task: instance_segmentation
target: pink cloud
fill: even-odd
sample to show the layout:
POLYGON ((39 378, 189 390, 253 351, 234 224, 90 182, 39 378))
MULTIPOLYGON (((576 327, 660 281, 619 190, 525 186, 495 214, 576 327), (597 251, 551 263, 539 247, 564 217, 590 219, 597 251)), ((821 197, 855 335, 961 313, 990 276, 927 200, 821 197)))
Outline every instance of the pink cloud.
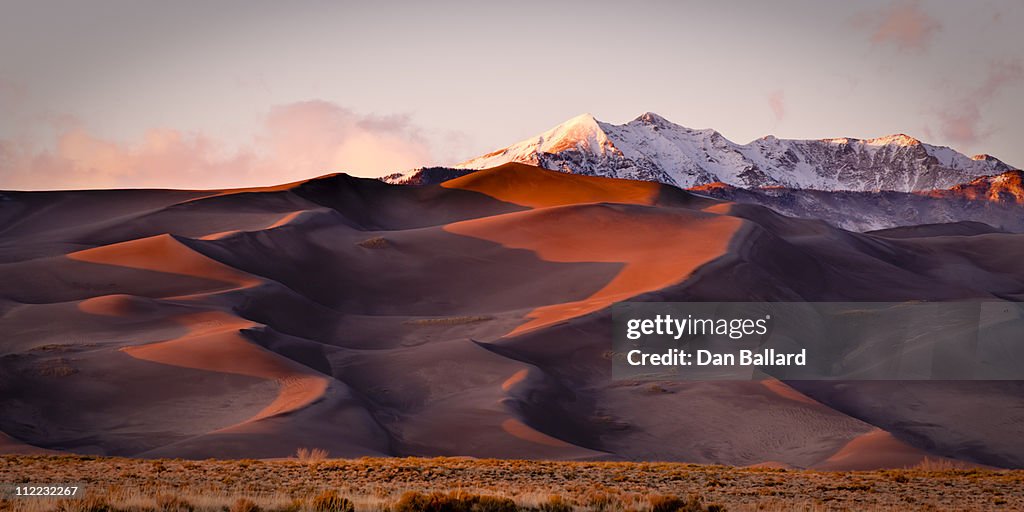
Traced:
POLYGON ((937 114, 939 122, 938 131, 947 139, 954 143, 968 145, 976 143, 988 133, 985 129, 982 112, 992 100, 1006 88, 1024 81, 1024 68, 1020 61, 1006 61, 992 64, 984 82, 961 98, 952 102, 947 109, 937 114))
POLYGON ((271 148, 276 161, 287 166, 296 173, 311 169, 330 170, 349 170, 361 175, 377 175, 427 164, 433 159, 427 142, 407 116, 360 116, 347 109, 326 101, 307 101, 273 108, 267 118, 266 129, 260 138, 261 142, 271 148))
POLYGON ((901 50, 924 51, 942 27, 937 20, 922 8, 918 0, 896 0, 884 9, 877 13, 866 14, 855 19, 855 25, 870 30, 870 41, 875 44, 890 44, 901 50))
POLYGON ((780 90, 775 90, 769 95, 768 100, 769 105, 775 117, 776 121, 782 121, 786 114, 786 106, 784 94, 784 91, 780 90))
POLYGON ((272 184, 294 181, 332 172, 344 172, 364 176, 375 176, 432 163, 430 145, 406 116, 381 117, 360 115, 330 102, 308 101, 273 107, 250 145, 230 147, 206 135, 164 128, 149 130, 130 143, 107 140, 96 135, 76 121, 55 123, 56 138, 43 149, 24 140, 0 140, 0 189, 103 188, 128 187, 216 188, 272 184))
POLYGON ((970 103, 961 106, 951 111, 939 113, 939 132, 947 139, 955 143, 966 145, 974 144, 980 139, 979 126, 982 120, 977 104, 970 103))

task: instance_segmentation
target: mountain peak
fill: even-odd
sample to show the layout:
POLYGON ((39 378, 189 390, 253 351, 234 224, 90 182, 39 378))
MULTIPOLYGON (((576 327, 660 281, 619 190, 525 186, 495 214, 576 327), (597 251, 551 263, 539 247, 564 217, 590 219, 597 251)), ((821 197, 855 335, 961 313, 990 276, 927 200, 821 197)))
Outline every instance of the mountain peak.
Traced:
POLYGON ((597 120, 591 113, 584 113, 576 116, 539 135, 512 145, 455 165, 454 168, 467 169, 481 169, 494 167, 511 162, 525 163, 531 165, 545 166, 541 160, 542 155, 555 154, 566 152, 579 152, 601 154, 614 148, 605 131, 606 124, 597 120))
POLYGON ((592 114, 588 112, 589 113, 583 113, 573 117, 562 123, 558 126, 580 125, 585 126, 596 126, 599 122, 592 114))
POLYGON ((540 148, 543 152, 554 153, 576 148, 583 148, 598 150, 608 144, 608 138, 600 122, 591 114, 585 113, 572 118, 567 121, 544 133, 539 138, 540 148))
POLYGON ((661 116, 653 112, 646 112, 635 118, 633 122, 643 124, 658 126, 664 126, 674 124, 661 116))
POLYGON ((864 142, 871 145, 888 145, 911 146, 921 145, 921 141, 903 133, 898 133, 890 135, 866 140, 864 142))

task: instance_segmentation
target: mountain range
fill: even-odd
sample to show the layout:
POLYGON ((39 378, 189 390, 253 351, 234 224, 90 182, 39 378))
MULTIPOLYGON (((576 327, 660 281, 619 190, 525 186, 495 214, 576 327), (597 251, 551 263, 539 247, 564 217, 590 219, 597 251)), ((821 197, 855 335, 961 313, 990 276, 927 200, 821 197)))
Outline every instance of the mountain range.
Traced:
POLYGON ((967 156, 947 147, 935 146, 902 134, 870 139, 838 138, 814 140, 787 140, 768 136, 745 145, 733 143, 714 130, 695 130, 676 125, 655 114, 647 113, 624 125, 610 125, 583 114, 537 136, 451 167, 422 168, 381 178, 388 183, 418 185, 439 183, 488 167, 517 162, 573 174, 653 181, 677 186, 699 194, 736 202, 763 205, 789 216, 822 220, 847 230, 866 231, 914 225, 965 222, 984 223, 999 231, 1024 232, 1024 188, 1020 171, 989 155, 967 156))
POLYGON ((997 174, 1010 170, 1010 166, 989 155, 966 156, 950 148, 927 144, 902 133, 873 139, 837 138, 814 140, 790 140, 767 136, 744 145, 732 142, 716 131, 709 129, 695 130, 675 124, 653 113, 646 113, 623 125, 605 123, 588 114, 578 116, 537 136, 459 164, 454 168, 475 169, 491 168, 509 162, 519 162, 574 174, 654 181, 686 188, 718 182, 741 188, 755 188, 775 186, 799 189, 866 191, 886 190, 908 192, 948 188, 976 177, 997 174))

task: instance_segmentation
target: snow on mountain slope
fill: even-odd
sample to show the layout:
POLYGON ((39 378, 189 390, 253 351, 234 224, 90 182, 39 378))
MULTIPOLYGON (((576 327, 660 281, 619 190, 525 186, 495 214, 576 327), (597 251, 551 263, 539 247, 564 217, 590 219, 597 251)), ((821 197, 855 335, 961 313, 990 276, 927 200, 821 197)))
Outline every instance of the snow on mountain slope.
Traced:
POLYGON ((685 188, 716 182, 747 188, 775 186, 804 189, 869 191, 890 190, 907 192, 948 188, 979 176, 996 174, 1012 169, 1007 164, 987 155, 968 157, 949 148, 929 145, 903 134, 864 140, 848 138, 813 140, 788 140, 767 136, 745 145, 733 143, 713 129, 695 130, 672 123, 654 113, 646 113, 621 126, 599 121, 589 114, 581 115, 533 138, 459 164, 455 168, 480 169, 493 167, 509 162, 521 162, 570 173, 663 182, 685 188))

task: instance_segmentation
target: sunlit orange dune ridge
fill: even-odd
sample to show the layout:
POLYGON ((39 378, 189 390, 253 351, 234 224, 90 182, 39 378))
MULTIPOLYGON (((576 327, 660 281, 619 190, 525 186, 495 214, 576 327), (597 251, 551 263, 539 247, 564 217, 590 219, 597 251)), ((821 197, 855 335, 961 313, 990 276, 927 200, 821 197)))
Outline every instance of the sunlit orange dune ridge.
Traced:
POLYGON ((815 406, 825 407, 824 405, 796 390, 787 384, 774 378, 761 381, 761 384, 777 395, 784 398, 797 402, 815 406))
MULTIPOLYGON (((257 345, 242 336, 240 330, 263 326, 216 310, 176 316, 168 319, 185 327, 187 333, 171 340, 121 348, 123 352, 135 358, 173 366, 249 376, 275 381, 280 387, 277 398, 249 421, 254 421, 303 408, 322 397, 328 386, 328 378, 257 345)), ((160 235, 72 253, 67 257, 77 261, 199 278, 224 284, 224 288, 203 291, 209 293, 255 286, 262 280, 231 268, 197 253, 169 235, 160 235)), ((92 298, 81 302, 78 308, 84 312, 107 316, 140 316, 148 303, 125 295, 112 295, 92 298)))
MULTIPOLYGON (((577 451, 586 453, 586 451, 571 444, 550 436, 530 427, 519 420, 510 418, 504 421, 501 426, 504 431, 516 438, 526 441, 551 447, 577 451)), ((588 455, 598 454, 595 451, 588 455)))
POLYGON ((277 398, 249 421, 253 421, 301 409, 319 399, 326 391, 329 379, 304 366, 263 348, 242 337, 239 330, 258 325, 221 312, 209 312, 179 317, 177 321, 190 329, 187 335, 172 340, 138 346, 124 347, 122 351, 136 358, 168 365, 256 377, 276 381, 280 387, 277 398))
MULTIPOLYGON (((300 210, 284 214, 272 220, 265 225, 245 229, 245 231, 259 231, 273 229, 286 225, 294 221, 306 211, 300 210)), ((208 234, 199 238, 203 240, 216 240, 242 232, 242 230, 237 229, 233 230, 222 231, 208 234)))
POLYGON ((446 187, 474 190, 508 202, 529 206, 532 210, 458 222, 443 226, 449 232, 496 242, 508 248, 531 250, 545 261, 621 263, 619 273, 596 292, 579 301, 541 306, 526 316, 531 319, 508 334, 514 335, 602 309, 616 302, 681 282, 699 267, 725 254, 733 237, 744 223, 741 219, 683 208, 657 208, 648 206, 658 201, 668 187, 651 183, 565 175, 516 164, 510 164, 497 169, 476 173, 444 183, 446 187))
POLYGON ((913 467, 924 462, 931 457, 927 452, 911 446, 895 438, 891 433, 877 428, 849 441, 844 447, 824 461, 814 466, 814 469, 839 471, 862 470, 883 467, 895 468, 904 467, 913 467))
POLYGON ((652 182, 625 180, 574 175, 552 171, 517 163, 509 163, 495 168, 476 172, 440 184, 445 188, 475 191, 502 201, 532 208, 538 208, 574 204, 604 202, 647 205, 656 204, 661 194, 670 187, 652 182))
POLYGON ((192 250, 170 235, 166 234, 93 248, 68 254, 67 258, 78 261, 120 267, 202 278, 223 283, 227 286, 248 286, 257 284, 259 280, 206 257, 192 250))

